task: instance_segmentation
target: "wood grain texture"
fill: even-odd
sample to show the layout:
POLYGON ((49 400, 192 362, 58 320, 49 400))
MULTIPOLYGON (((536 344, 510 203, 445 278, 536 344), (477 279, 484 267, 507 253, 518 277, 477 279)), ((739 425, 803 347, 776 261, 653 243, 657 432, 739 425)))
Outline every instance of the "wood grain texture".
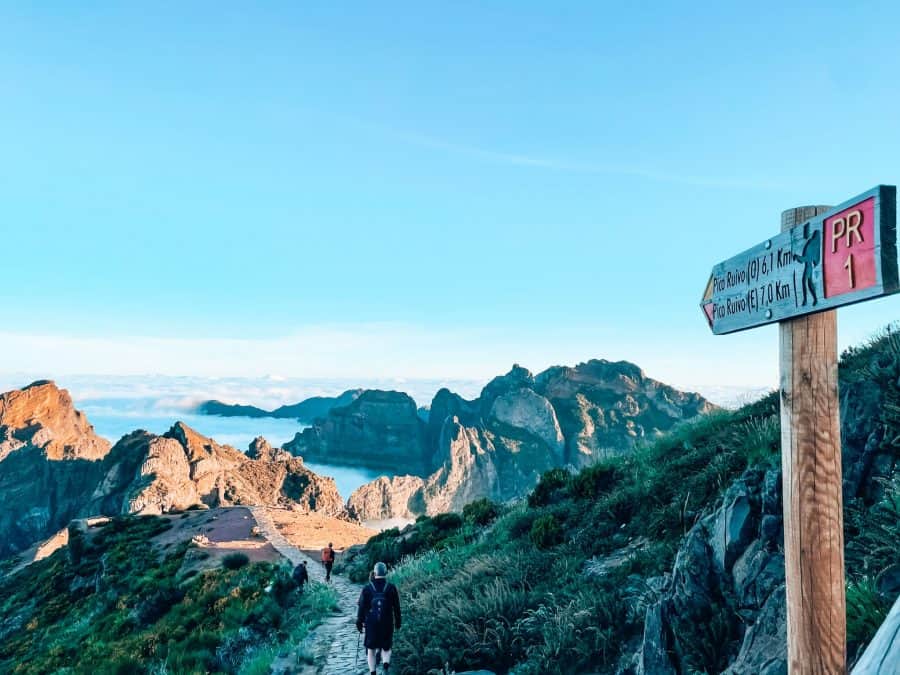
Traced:
MULTIPOLYGON (((846 631, 840 432, 838 399, 836 313, 830 310, 782 322, 780 326, 780 371, 787 611, 788 665, 790 674, 828 675, 846 672, 846 631)), ((820 213, 826 207, 805 207, 783 213, 783 227, 787 229, 820 213)))

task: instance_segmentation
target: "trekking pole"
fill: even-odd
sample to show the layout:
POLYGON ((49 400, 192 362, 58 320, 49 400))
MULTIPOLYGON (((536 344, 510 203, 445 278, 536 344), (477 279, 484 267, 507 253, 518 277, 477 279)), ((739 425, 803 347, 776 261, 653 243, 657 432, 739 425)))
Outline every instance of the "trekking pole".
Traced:
POLYGON ((356 651, 354 664, 354 668, 355 670, 358 666, 359 655, 360 645, 361 632, 358 631, 357 649, 356 651))

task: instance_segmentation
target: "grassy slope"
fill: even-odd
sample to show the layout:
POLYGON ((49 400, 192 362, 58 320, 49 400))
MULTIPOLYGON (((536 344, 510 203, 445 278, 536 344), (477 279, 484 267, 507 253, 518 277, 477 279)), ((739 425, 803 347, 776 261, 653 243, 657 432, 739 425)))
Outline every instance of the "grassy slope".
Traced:
MULTIPOLYGON (((378 535, 348 566, 349 575, 362 578, 376 559, 397 563, 393 575, 406 603, 406 622, 395 643, 396 662, 400 673, 425 673, 448 666, 457 670, 482 667, 502 672, 580 672, 613 668, 624 646, 641 634, 644 612, 639 599, 642 581, 670 570, 681 538, 696 520, 713 508, 724 489, 749 467, 772 467, 778 463, 779 426, 777 398, 774 394, 734 412, 719 412, 678 428, 664 438, 630 455, 590 467, 571 477, 560 469, 547 473, 526 503, 512 508, 487 527, 478 523, 491 519, 484 503, 470 508, 462 515, 420 519, 414 531, 401 534, 394 530, 378 535), (584 576, 584 564, 589 558, 606 555, 644 538, 647 543, 627 556, 625 563, 602 578, 584 576)), ((900 538, 900 479, 895 476, 878 505, 847 504, 848 627, 851 650, 869 638, 889 607, 874 590, 872 580, 877 572, 900 561, 896 543, 900 538)), ((843 355, 842 377, 875 377, 886 392, 886 443, 900 436, 900 342, 895 334, 843 355), (875 374, 868 369, 874 354, 884 352, 886 367, 875 374)), ((711 625, 698 628, 696 665, 699 671, 716 672, 737 636, 711 625)))
POLYGON ((335 604, 334 592, 317 583, 300 599, 293 591, 288 569, 269 563, 240 564, 246 560, 236 560, 235 569, 220 568, 199 573, 178 574, 189 546, 185 541, 160 554, 148 540, 170 526, 165 519, 150 516, 116 518, 91 537, 73 537, 68 546, 0 582, 0 673, 207 673, 266 672, 279 643, 300 640, 335 604))

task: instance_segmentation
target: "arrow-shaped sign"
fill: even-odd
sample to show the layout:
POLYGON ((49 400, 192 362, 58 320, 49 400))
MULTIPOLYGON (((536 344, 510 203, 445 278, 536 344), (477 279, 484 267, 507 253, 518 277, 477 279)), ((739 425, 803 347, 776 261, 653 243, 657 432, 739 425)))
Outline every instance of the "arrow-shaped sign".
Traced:
POLYGON ((896 231, 896 187, 879 186, 715 266, 708 281, 700 305, 714 334, 725 334, 891 294, 899 291, 896 231))

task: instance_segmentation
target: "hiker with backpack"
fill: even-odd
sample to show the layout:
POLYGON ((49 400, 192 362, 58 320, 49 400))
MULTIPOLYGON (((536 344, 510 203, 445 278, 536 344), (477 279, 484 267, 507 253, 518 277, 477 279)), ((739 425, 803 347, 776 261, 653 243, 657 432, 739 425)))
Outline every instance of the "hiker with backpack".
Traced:
POLYGON ((335 552, 331 543, 329 543, 327 547, 323 549, 321 559, 326 571, 325 581, 330 583, 332 569, 335 559, 335 552))
POLYGON ((362 589, 358 603, 356 627, 361 633, 365 627, 365 643, 368 664, 371 675, 376 674, 376 657, 380 649, 384 673, 388 672, 390 663, 393 632, 401 628, 401 614, 398 589, 386 580, 387 568, 383 562, 378 562, 374 567, 374 578, 362 589))
POLYGON ((294 568, 292 575, 293 580, 297 586, 299 593, 303 593, 305 585, 309 581, 309 577, 307 567, 306 567, 308 561, 304 560, 294 568))

